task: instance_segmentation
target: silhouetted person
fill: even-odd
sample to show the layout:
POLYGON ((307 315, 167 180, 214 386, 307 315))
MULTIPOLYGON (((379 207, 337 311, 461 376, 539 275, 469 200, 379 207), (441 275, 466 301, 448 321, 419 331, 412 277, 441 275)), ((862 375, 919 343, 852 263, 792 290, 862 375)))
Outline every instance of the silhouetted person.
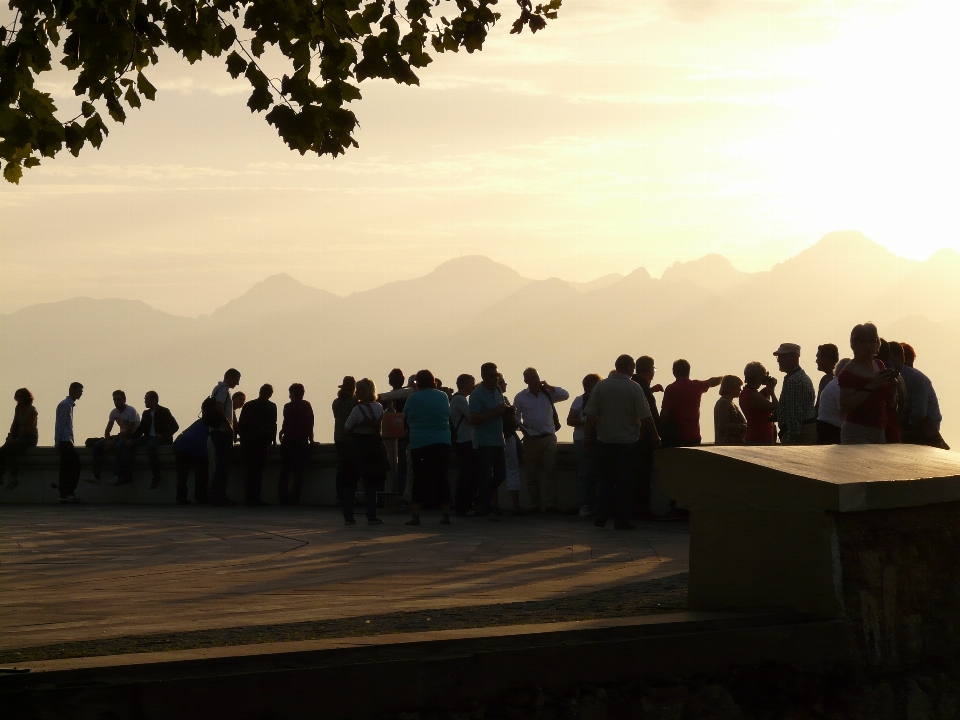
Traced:
MULTIPOLYGON (((409 447, 409 433, 408 428, 402 437, 397 438, 397 453, 396 480, 397 484, 396 491, 402 496, 406 490, 407 476, 407 455, 409 447)), ((398 390, 404 388, 404 373, 400 368, 395 368, 388 374, 388 381, 392 390, 398 390)), ((405 399, 396 399, 391 404, 394 412, 403 413, 405 405, 405 399)), ((415 376, 411 376, 411 380, 408 386, 414 386, 415 376)))
MULTIPOLYGON (((887 424, 885 430, 886 442, 890 444, 901 443, 900 418, 899 414, 906 402, 906 387, 898 370, 892 380, 894 392, 890 393, 887 398, 887 424)), ((884 339, 880 337, 880 346, 875 358, 880 360, 886 368, 895 370, 895 366, 890 344, 884 339)))
POLYGON ((83 395, 83 384, 74 381, 69 387, 68 396, 58 404, 56 412, 54 442, 60 456, 58 489, 61 503, 66 504, 73 504, 81 502, 74 494, 80 478, 81 464, 79 453, 75 450, 74 441, 73 413, 76 402, 83 395))
POLYGON ((942 417, 937 396, 931 381, 925 374, 913 367, 916 355, 912 346, 902 343, 891 343, 894 367, 900 371, 906 391, 905 406, 901 415, 902 440, 906 443, 932 446, 947 450, 950 449, 940 433, 942 417), (910 352, 910 365, 906 365, 907 347, 910 352))
POLYGON ((295 505, 299 502, 306 466, 309 460, 314 436, 314 415, 311 404, 304 399, 305 390, 303 384, 295 383, 290 386, 289 391, 290 402, 285 404, 283 410, 283 424, 279 434, 281 458, 281 467, 278 487, 280 503, 295 505), (288 486, 288 478, 292 472, 294 480, 292 487, 288 486))
POLYGON ((469 421, 473 428, 473 445, 475 450, 479 472, 479 482, 480 488, 477 499, 477 511, 491 519, 498 519, 498 515, 493 512, 492 498, 506 478, 506 467, 503 428, 503 416, 508 413, 515 413, 514 408, 504 401, 503 395, 498 386, 498 370, 495 363, 488 362, 481 366, 481 381, 470 395, 469 406, 470 410, 469 421))
POLYGON ((894 382, 896 373, 894 369, 885 367, 883 363, 875 358, 880 346, 880 341, 876 326, 871 323, 856 325, 851 332, 850 343, 854 356, 837 378, 840 391, 840 405, 845 414, 845 419, 841 429, 841 444, 886 444, 887 411, 890 395, 896 392, 894 382))
POLYGON ((817 421, 818 435, 818 445, 841 444, 841 430, 845 415, 840 405, 840 390, 838 376, 849 362, 850 358, 844 358, 837 363, 835 370, 835 375, 820 393, 818 400, 818 417, 817 421))
POLYGON ((345 495, 345 487, 356 487, 358 479, 350 443, 345 428, 345 424, 353 409, 358 403, 356 396, 356 382, 354 376, 345 376, 342 383, 339 387, 337 396, 332 403, 332 410, 334 418, 334 438, 337 462, 336 475, 336 483, 337 505, 343 508, 345 495))
POLYGON ((469 397, 476 385, 475 378, 468 374, 462 374, 456 379, 457 391, 450 401, 450 420, 451 436, 457 463, 457 475, 455 499, 455 510, 457 515, 464 516, 470 512, 476 499, 478 487, 478 476, 472 440, 472 427, 469 422, 469 397))
MULTIPOLYGON (((523 447, 518 434, 521 427, 516 412, 506 413, 502 416, 503 426, 505 466, 506 471, 505 482, 511 500, 512 508, 511 514, 515 516, 523 515, 520 500, 520 459, 523 447)), ((502 373, 498 373, 497 385, 504 397, 508 397, 507 392, 507 383, 502 373)), ((499 502, 498 495, 494 494, 491 499, 495 510, 499 510, 499 502)))
POLYGON ((817 443, 816 419, 816 397, 812 382, 800 365, 801 347, 792 343, 782 343, 773 354, 777 359, 780 371, 785 373, 776 414, 781 444, 792 444, 811 445, 817 443))
POLYGON ((602 379, 599 374, 587 374, 582 381, 583 393, 573 400, 567 418, 567 425, 574 428, 573 433, 573 443, 575 456, 577 464, 577 487, 579 514, 581 518, 592 516, 594 508, 596 495, 595 450, 595 442, 589 451, 584 448, 584 441, 586 430, 586 416, 585 407, 593 389, 602 379))
POLYGON ((14 392, 15 407, 14 417, 4 443, 0 450, 0 485, 7 468, 10 472, 11 478, 5 489, 11 490, 19 484, 18 477, 18 456, 30 447, 36 447, 38 440, 38 413, 33 404, 34 398, 31 392, 26 388, 20 388, 14 392))
POLYGON ((595 386, 586 405, 585 445, 588 451, 594 447, 593 433, 595 429, 599 484, 598 500, 594 520, 595 527, 604 527, 608 518, 614 516, 615 529, 633 529, 630 519, 632 508, 632 487, 638 478, 641 436, 653 447, 659 446, 661 441, 641 386, 631 380, 637 366, 630 355, 620 355, 615 362, 615 371, 595 386))
POLYGON ((542 505, 548 513, 558 513, 556 480, 555 473, 556 468, 557 432, 561 427, 555 404, 569 399, 569 393, 561 387, 552 385, 541 379, 536 369, 530 367, 524 370, 523 379, 527 387, 515 396, 514 403, 523 436, 523 455, 527 485, 532 511, 537 512, 542 505))
POLYGON ((176 469, 176 503, 182 505, 189 505, 187 482, 192 471, 194 474, 194 501, 205 505, 209 502, 208 495, 209 465, 208 453, 209 427, 199 418, 177 437, 173 444, 176 469))
POLYGON ((823 374, 819 382, 816 399, 815 410, 819 408, 820 396, 827 385, 832 381, 835 376, 835 369, 839 361, 839 351, 837 345, 830 343, 818 346, 816 357, 817 370, 823 374))
POLYGON ((92 468, 95 479, 100 482, 104 453, 112 449, 115 454, 115 474, 108 484, 116 486, 132 482, 132 469, 128 462, 129 458, 126 448, 140 422, 140 417, 136 409, 127 404, 125 393, 121 390, 115 390, 112 395, 115 408, 110 413, 103 437, 92 445, 92 468), (111 434, 114 423, 119 427, 117 436, 111 434))
POLYGON ((150 462, 152 474, 151 489, 158 488, 162 479, 158 450, 159 445, 172 445, 174 435, 179 429, 179 425, 168 408, 159 405, 158 392, 148 391, 144 397, 145 409, 138 426, 134 431, 126 448, 126 457, 123 464, 132 470, 136 451, 140 448, 145 448, 150 462))
POLYGON ((411 517, 406 525, 420 525, 420 508, 427 503, 439 502, 443 514, 440 524, 450 524, 450 513, 451 496, 447 468, 451 445, 450 422, 450 405, 447 395, 439 389, 432 373, 428 370, 421 370, 416 373, 416 391, 406 401, 404 408, 404 417, 409 430, 410 449, 413 469, 413 481, 411 509, 411 517))
POLYGON ((744 370, 744 384, 739 397, 739 406, 747 422, 745 445, 771 445, 776 443, 776 427, 772 419, 778 408, 778 400, 775 389, 778 381, 770 375, 762 363, 755 361, 747 364, 744 370))
POLYGON ((916 357, 917 357, 915 349, 909 343, 899 342, 904 356, 904 365, 908 367, 914 367, 916 357))
POLYGON ((217 417, 210 426, 209 437, 214 451, 214 471, 208 499, 212 505, 230 506, 238 504, 227 496, 226 489, 229 476, 234 440, 234 405, 231 391, 240 383, 241 373, 232 367, 225 372, 223 380, 215 385, 210 396, 213 400, 217 409, 217 417))
POLYGON ((674 362, 672 369, 675 381, 665 388, 660 419, 664 445, 671 446, 695 446, 701 444, 700 417, 700 407, 703 394, 711 388, 719 385, 722 378, 718 376, 703 380, 690 380, 691 367, 688 361, 681 359, 674 362))
POLYGON ((271 384, 265 384, 260 387, 258 398, 246 403, 243 407, 239 417, 237 429, 244 461, 245 479, 245 492, 244 501, 246 505, 259 506, 265 504, 262 498, 262 483, 266 457, 276 443, 278 426, 278 410, 276 404, 272 402, 273 388, 271 384))
POLYGON ((726 375, 722 379, 719 389, 720 396, 714 407, 715 445, 721 446, 734 445, 743 445, 748 423, 741 411, 733 401, 739 398, 743 382, 738 376, 726 375))
MULTIPOLYGON (((377 488, 383 485, 386 476, 387 458, 382 436, 383 407, 376 401, 377 395, 376 387, 373 381, 368 378, 364 378, 357 383, 356 390, 358 402, 344 424, 350 442, 357 474, 352 477, 362 479, 364 491, 366 513, 368 524, 377 525, 383 522, 377 515, 377 488)), ((355 478, 352 485, 344 488, 343 509, 345 523, 349 525, 355 524, 354 511, 356 488, 355 478)))
MULTIPOLYGON (((640 453, 638 483, 636 500, 640 519, 653 519, 654 515, 650 509, 651 493, 654 471, 654 455, 655 449, 647 443, 640 443, 640 453)), ((661 418, 657 405, 655 393, 664 393, 664 387, 659 384, 651 386, 656 373, 655 360, 649 356, 642 356, 637 359, 635 372, 633 379, 642 389, 658 433, 662 434, 661 418)))

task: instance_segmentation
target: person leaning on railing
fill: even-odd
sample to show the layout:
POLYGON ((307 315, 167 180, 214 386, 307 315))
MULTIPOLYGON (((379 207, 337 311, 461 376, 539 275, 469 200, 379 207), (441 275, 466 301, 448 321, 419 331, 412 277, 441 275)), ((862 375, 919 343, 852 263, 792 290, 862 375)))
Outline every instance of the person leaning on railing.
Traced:
POLYGON ((20 388, 13 393, 16 405, 10 430, 0 451, 0 485, 6 470, 10 469, 11 479, 5 489, 10 490, 18 486, 18 456, 26 450, 37 445, 38 439, 38 413, 33 404, 34 397, 27 388, 20 388))

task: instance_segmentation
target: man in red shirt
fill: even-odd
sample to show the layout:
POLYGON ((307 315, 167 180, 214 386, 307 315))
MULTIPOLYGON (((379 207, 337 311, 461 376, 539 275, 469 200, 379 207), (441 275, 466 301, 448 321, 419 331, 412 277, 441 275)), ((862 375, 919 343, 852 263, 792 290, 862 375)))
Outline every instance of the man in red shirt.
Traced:
POLYGON ((681 359, 673 363, 673 374, 676 380, 665 388, 662 402, 661 417, 662 438, 664 446, 692 446, 699 445, 701 441, 700 424, 700 405, 703 394, 710 388, 718 386, 721 382, 722 377, 713 377, 707 380, 690 380, 691 367, 688 361, 681 359))

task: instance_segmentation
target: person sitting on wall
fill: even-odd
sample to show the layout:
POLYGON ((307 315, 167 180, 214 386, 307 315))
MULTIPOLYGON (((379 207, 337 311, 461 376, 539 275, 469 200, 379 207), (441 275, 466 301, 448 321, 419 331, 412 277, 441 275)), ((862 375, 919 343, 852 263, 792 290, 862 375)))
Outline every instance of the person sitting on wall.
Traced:
POLYGON ((9 467, 11 478, 5 489, 11 490, 18 485, 18 457, 26 450, 37 445, 38 439, 38 413, 33 404, 34 398, 31 392, 26 388, 20 388, 14 392, 14 399, 16 403, 13 420, 10 429, 3 445, 0 449, 0 484, 2 484, 4 473, 9 467))
POLYGON ((145 409, 138 426, 134 431, 126 448, 126 456, 124 463, 131 471, 136 451, 141 447, 145 448, 150 462, 152 473, 151 489, 158 488, 162 478, 158 450, 158 446, 172 444, 174 434, 179 430, 179 426, 169 409, 159 405, 158 392, 150 390, 144 396, 145 409))
POLYGON ((111 449, 115 451, 115 474, 108 484, 116 486, 132 482, 132 474, 126 462, 128 458, 125 450, 140 422, 140 416, 134 408, 126 403, 125 393, 121 390, 115 390, 112 395, 115 408, 109 414, 108 423, 104 432, 104 437, 92 444, 92 468, 96 483, 100 483, 103 461, 103 456, 105 452, 111 449), (111 434, 115 423, 118 427, 118 432, 115 436, 111 434))
POLYGON ((720 396, 715 405, 714 410, 715 445, 743 445, 747 426, 746 420, 741 411, 734 402, 740 395, 743 382, 738 376, 727 375, 722 378, 719 390, 720 396))

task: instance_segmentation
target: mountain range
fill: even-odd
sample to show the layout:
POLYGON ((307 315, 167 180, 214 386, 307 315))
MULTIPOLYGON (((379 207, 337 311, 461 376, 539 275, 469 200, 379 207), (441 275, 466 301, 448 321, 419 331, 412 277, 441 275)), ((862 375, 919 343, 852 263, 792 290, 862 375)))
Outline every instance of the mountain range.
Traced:
MULTIPOLYGON (((427 275, 344 296, 307 286, 287 274, 272 275, 206 316, 190 318, 171 315, 134 300, 80 298, 31 306, 0 317, 0 393, 7 399, 22 385, 34 391, 41 416, 41 443, 52 442, 53 410, 72 380, 82 381, 87 390, 75 413, 80 436, 98 435, 106 423, 112 389, 125 388, 131 403, 140 410, 144 390, 155 389, 184 425, 198 413, 200 403, 228 366, 242 371, 241 389, 253 396, 264 381, 276 386, 275 400, 282 402, 290 382, 303 382, 318 417, 317 439, 328 439, 333 429, 328 405, 343 375, 368 376, 381 384, 395 365, 409 374, 428 366, 450 386, 460 372, 476 374, 482 361, 497 361, 510 384, 509 395, 520 390, 522 369, 533 364, 545 379, 579 394, 580 379, 588 372, 607 373, 618 353, 651 354, 659 361, 658 381, 669 382, 671 360, 685 356, 692 364, 695 377, 741 373, 746 362, 758 359, 776 372, 771 352, 782 342, 797 342, 804 348, 802 363, 816 380, 813 358, 817 343, 834 342, 845 356, 852 324, 873 319, 885 337, 912 342, 919 352, 918 365, 934 379, 945 413, 944 431, 949 443, 953 407, 960 407, 960 392, 949 361, 960 346, 960 253, 943 249, 922 263, 899 257, 857 232, 837 232, 766 272, 744 273, 719 254, 672 265, 657 279, 641 268, 580 283, 554 278, 536 281, 486 257, 470 256, 449 260, 427 275)), ((703 402, 703 437, 712 439, 712 392, 703 402)), ((0 422, 10 422, 13 401, 0 405, 0 422)))

